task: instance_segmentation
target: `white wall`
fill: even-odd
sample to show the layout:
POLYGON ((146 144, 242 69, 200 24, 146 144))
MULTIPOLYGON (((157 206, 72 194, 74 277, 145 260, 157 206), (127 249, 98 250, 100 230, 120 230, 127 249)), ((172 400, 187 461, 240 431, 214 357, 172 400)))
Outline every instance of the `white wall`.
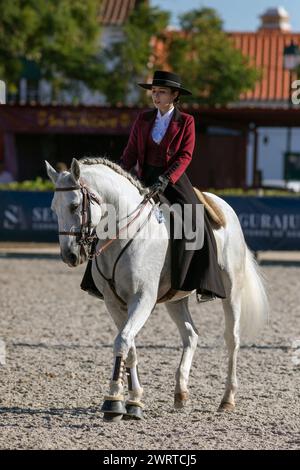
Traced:
MULTIPOLYGON (((262 180, 282 181, 284 178, 284 154, 287 148, 287 128, 261 128, 258 128, 258 169, 262 170, 262 180), (264 142, 265 138, 267 138, 268 142, 264 142)), ((247 153, 247 184, 252 184, 252 168, 254 141, 253 136, 250 134, 249 139, 247 153)), ((300 128, 292 128, 291 151, 298 152, 300 153, 300 128)))
MULTIPOLYGON (((74 81, 74 91, 64 92, 60 93, 57 100, 59 104, 78 104, 78 103, 86 105, 102 105, 106 104, 106 99, 104 95, 97 91, 91 91, 82 81, 74 81)), ((122 28, 117 26, 109 26, 103 27, 99 41, 99 48, 100 54, 103 49, 108 47, 115 42, 122 40, 123 35, 122 28)), ((51 90, 51 84, 45 80, 40 80, 38 92, 39 98, 39 102, 43 104, 50 104, 52 95, 51 90)), ((25 103, 28 99, 27 92, 27 80, 23 78, 20 82, 20 101, 25 103)), ((107 64, 109 69, 110 64, 107 64)))

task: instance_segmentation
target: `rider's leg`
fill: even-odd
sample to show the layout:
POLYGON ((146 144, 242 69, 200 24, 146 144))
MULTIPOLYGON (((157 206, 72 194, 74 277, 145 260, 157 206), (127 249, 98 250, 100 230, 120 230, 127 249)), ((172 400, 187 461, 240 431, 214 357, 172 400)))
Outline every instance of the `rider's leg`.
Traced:
MULTIPOLYGON (((179 290, 189 291, 197 289, 198 294, 203 295, 203 300, 207 300, 215 297, 225 298, 225 292, 222 279, 221 270, 218 264, 216 243, 214 237, 207 214, 204 210, 203 226, 204 234, 204 243, 201 249, 190 250, 186 248, 186 244, 187 240, 185 238, 172 240, 172 288, 179 290)), ((184 214, 184 209, 187 204, 192 206, 192 227, 194 234, 199 223, 196 207, 199 205, 199 201, 189 180, 187 175, 183 174, 179 180, 173 185, 169 184, 164 194, 172 205, 176 203, 181 205, 184 214)))
POLYGON ((89 260, 81 283, 80 286, 82 290, 86 291, 90 294, 95 296, 98 298, 103 299, 103 295, 101 293, 97 288, 94 282, 92 275, 92 260, 89 260))

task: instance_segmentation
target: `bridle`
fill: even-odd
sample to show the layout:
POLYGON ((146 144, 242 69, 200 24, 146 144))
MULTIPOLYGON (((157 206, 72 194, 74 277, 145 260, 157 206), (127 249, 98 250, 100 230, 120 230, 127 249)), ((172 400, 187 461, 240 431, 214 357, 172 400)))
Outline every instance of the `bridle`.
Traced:
MULTIPOLYGON (((85 246, 89 248, 97 237, 95 231, 91 225, 91 204, 96 203, 101 207, 104 201, 96 195, 88 186, 79 181, 79 185, 67 187, 55 188, 55 192, 59 192, 80 190, 82 195, 81 220, 80 231, 59 231, 58 234, 61 235, 76 236, 78 245, 84 250, 85 246)), ((129 227, 139 216, 150 200, 153 194, 149 192, 145 195, 143 199, 136 208, 128 217, 131 217, 125 226, 119 229, 114 237, 110 239, 98 250, 96 252, 89 255, 89 259, 100 255, 104 251, 116 240, 120 237, 121 233, 129 227)), ((152 207, 145 221, 137 230, 137 234, 149 219, 157 205, 152 203, 152 207)), ((117 224, 119 227, 119 222, 117 224)))
MULTIPOLYGON (((81 253, 86 253, 86 247, 89 251, 88 258, 91 259, 95 258, 96 267, 99 273, 105 281, 107 281, 113 293, 122 304, 126 305, 125 301, 118 295, 116 288, 115 275, 117 265, 125 251, 130 245, 138 234, 150 219, 158 204, 151 202, 151 208, 145 219, 137 229, 133 237, 127 240, 125 244, 119 253, 113 265, 111 277, 107 277, 102 271, 98 263, 97 258, 102 253, 116 240, 120 238, 121 233, 129 227, 140 215, 156 192, 150 191, 145 195, 143 199, 134 210, 127 218, 127 224, 123 227, 118 229, 116 235, 110 239, 96 251, 95 248, 97 235, 91 225, 91 204, 96 203, 101 207, 103 203, 102 199, 100 198, 83 183, 79 181, 79 185, 69 187, 55 188, 56 192, 80 190, 83 198, 81 212, 81 222, 80 231, 58 231, 59 235, 67 235, 77 237, 77 242, 80 246, 81 253)), ((117 224, 119 228, 119 220, 117 224)), ((167 296, 162 297, 167 299, 167 296)))
POLYGON ((55 188, 55 192, 60 192, 69 191, 80 190, 82 195, 81 220, 80 231, 58 231, 59 235, 65 235, 74 236, 77 238, 77 242, 82 248, 85 245, 89 246, 93 241, 97 235, 93 231, 91 224, 91 204, 96 203, 101 207, 103 201, 92 191, 84 184, 80 183, 79 185, 59 188, 55 188))

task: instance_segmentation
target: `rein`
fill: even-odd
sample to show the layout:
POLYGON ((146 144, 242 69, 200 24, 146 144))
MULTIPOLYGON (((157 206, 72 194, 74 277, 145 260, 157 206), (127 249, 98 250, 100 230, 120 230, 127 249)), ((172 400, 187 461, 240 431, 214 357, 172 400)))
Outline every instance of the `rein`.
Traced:
MULTIPOLYGON (((81 191, 82 195, 81 222, 80 231, 59 231, 58 235, 70 235, 74 237, 78 237, 77 243, 80 245, 90 245, 97 236, 92 233, 91 224, 91 205, 95 202, 101 207, 103 201, 85 185, 81 184, 76 186, 70 186, 62 188, 55 188, 55 192, 72 191, 81 191)), ((117 232, 116 236, 109 240, 96 252, 87 258, 92 259, 96 256, 98 256, 104 251, 116 240, 120 238, 121 233, 129 227, 139 216, 145 208, 148 202, 151 198, 152 194, 148 193, 130 215, 133 216, 137 211, 137 214, 123 227, 117 232)), ((154 205, 149 214, 151 215, 156 205, 154 205)), ((144 224, 138 229, 138 233, 144 224)))
MULTIPOLYGON (((91 253, 87 256, 90 260, 95 259, 95 264, 98 271, 101 276, 108 284, 110 288, 120 303, 126 306, 126 302, 119 296, 116 290, 115 277, 116 268, 119 261, 125 251, 131 244, 136 236, 148 222, 155 209, 157 208, 157 204, 153 204, 146 218, 138 228, 133 237, 127 242, 118 255, 113 266, 111 279, 103 274, 99 266, 98 261, 98 256, 102 254, 114 241, 120 238, 121 233, 129 227, 141 214, 150 200, 156 193, 156 191, 150 191, 145 195, 143 199, 127 218, 131 217, 125 226, 119 229, 114 237, 106 242, 99 250, 94 251, 95 243, 97 236, 91 229, 91 205, 95 202, 101 207, 103 201, 84 184, 80 183, 79 185, 54 189, 56 192, 80 190, 83 197, 81 214, 82 216, 80 231, 59 231, 59 235, 69 235, 79 237, 77 242, 83 251, 85 251, 84 246, 85 245, 89 246, 91 253)), ((160 302, 167 300, 173 296, 172 288, 168 293, 157 301, 160 302)))
MULTIPOLYGON (((98 256, 103 252, 116 240, 120 238, 121 233, 127 229, 141 214, 142 212, 145 208, 148 202, 148 198, 144 198, 143 200, 132 213, 131 216, 137 212, 137 213, 124 227, 120 228, 115 236, 109 240, 98 250, 92 255, 88 258, 90 259, 94 259, 93 258, 98 256)), ((148 215, 146 221, 143 222, 143 223, 138 229, 135 235, 137 234, 149 219, 156 205, 154 205, 148 215)))
POLYGON ((116 290, 115 275, 117 265, 121 257, 129 246, 130 246, 133 241, 135 237, 142 229, 150 219, 150 218, 157 204, 153 205, 146 218, 143 222, 139 227, 132 238, 127 242, 118 255, 113 265, 112 274, 111 278, 104 275, 99 266, 97 257, 115 240, 119 237, 120 233, 132 223, 140 214, 148 202, 148 197, 143 206, 138 212, 138 214, 128 223, 126 227, 122 228, 118 233, 118 236, 115 237, 108 242, 90 257, 89 259, 95 258, 96 267, 98 271, 101 276, 109 285, 113 293, 117 297, 121 304, 126 305, 126 303, 118 294, 116 290))
POLYGON ((147 205, 153 194, 149 192, 129 216, 131 218, 124 227, 120 228, 114 237, 106 242, 101 248, 93 253, 93 247, 97 238, 96 234, 92 232, 91 225, 91 203, 95 202, 101 207, 103 201, 96 196, 86 185, 81 183, 77 186, 58 188, 54 190, 58 192, 80 190, 83 197, 81 213, 82 219, 80 229, 80 231, 59 231, 59 235, 69 235, 78 237, 77 243, 79 244, 82 250, 84 250, 84 245, 89 246, 91 253, 87 256, 90 260, 95 259, 97 270, 104 280, 107 281, 114 294, 123 305, 126 305, 123 299, 117 294, 115 283, 115 275, 117 264, 123 254, 133 241, 136 236, 150 219, 153 212, 157 206, 156 204, 153 205, 146 218, 138 228, 133 237, 127 242, 118 255, 113 266, 111 278, 106 277, 101 270, 98 263, 97 257, 101 254, 116 240, 120 238, 121 233, 129 227, 141 214, 147 205))
MULTIPOLYGON (((56 187, 55 192, 59 192, 79 190, 81 191, 83 199, 81 213, 82 218, 81 222, 80 231, 58 231, 59 235, 66 235, 78 237, 77 243, 82 246, 86 245, 90 246, 97 237, 95 233, 92 232, 91 225, 91 205, 95 202, 101 207, 103 201, 84 184, 80 183, 79 185, 67 187, 57 188, 56 187)), ((129 227, 140 215, 147 205, 152 195, 148 193, 139 204, 129 217, 132 217, 125 226, 118 230, 115 236, 109 240, 97 251, 89 255, 88 258, 92 259, 98 256, 102 253, 116 240, 120 238, 121 233, 129 227)), ((151 210, 148 215, 146 220, 138 229, 135 235, 139 232, 146 222, 149 220, 152 213, 157 205, 153 205, 151 210)))

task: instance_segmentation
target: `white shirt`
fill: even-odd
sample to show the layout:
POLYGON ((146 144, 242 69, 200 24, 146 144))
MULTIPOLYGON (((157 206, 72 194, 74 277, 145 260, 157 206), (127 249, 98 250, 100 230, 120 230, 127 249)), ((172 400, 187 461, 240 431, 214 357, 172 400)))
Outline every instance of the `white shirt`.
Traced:
POLYGON ((156 119, 152 129, 152 133, 151 134, 154 141, 158 144, 160 143, 164 136, 166 132, 173 114, 174 110, 174 105, 170 110, 163 115, 162 116, 160 110, 158 110, 156 119))

